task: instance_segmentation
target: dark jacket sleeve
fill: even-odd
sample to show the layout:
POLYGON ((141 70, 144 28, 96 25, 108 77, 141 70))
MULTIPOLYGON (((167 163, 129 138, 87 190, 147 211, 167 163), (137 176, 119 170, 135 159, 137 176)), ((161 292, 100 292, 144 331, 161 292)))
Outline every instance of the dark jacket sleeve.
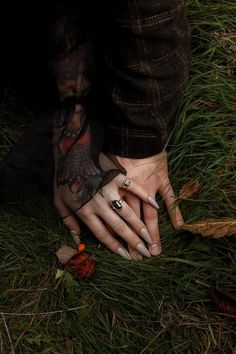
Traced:
POLYGON ((188 73, 190 30, 184 14, 185 6, 185 0, 114 0, 110 11, 109 30, 109 35, 111 39, 108 44, 107 63, 107 78, 106 127, 105 134, 107 143, 117 155, 135 158, 141 158, 153 155, 162 151, 167 141, 171 128, 174 123, 186 85, 188 73))

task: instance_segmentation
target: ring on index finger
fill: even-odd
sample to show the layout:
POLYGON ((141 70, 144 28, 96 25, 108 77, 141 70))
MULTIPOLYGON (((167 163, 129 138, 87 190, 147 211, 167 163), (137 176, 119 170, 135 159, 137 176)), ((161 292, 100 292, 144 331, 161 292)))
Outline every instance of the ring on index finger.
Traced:
POLYGON ((124 189, 128 188, 131 184, 131 180, 129 178, 125 178, 123 181, 122 189, 123 188, 124 189))

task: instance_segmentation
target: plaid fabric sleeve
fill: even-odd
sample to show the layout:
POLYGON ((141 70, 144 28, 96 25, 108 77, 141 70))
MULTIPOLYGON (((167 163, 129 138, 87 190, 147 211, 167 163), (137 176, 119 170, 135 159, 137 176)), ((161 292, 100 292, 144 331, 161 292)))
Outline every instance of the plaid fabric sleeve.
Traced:
POLYGON ((110 11, 109 36, 107 59, 107 83, 106 88, 107 92, 106 133, 106 143, 117 155, 135 158, 141 158, 153 155, 162 151, 167 141, 172 126, 175 120, 177 113, 186 85, 188 73, 190 30, 184 14, 185 6, 185 0, 114 0, 110 11))

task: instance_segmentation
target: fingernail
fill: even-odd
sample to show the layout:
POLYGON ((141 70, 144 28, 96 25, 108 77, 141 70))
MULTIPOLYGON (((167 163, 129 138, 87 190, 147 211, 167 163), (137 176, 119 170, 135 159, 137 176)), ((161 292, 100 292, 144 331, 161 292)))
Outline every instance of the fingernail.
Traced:
POLYGON ((74 241, 77 245, 80 243, 80 235, 79 231, 73 230, 70 231, 70 232, 74 241))
POLYGON ((143 256, 147 257, 151 257, 151 255, 148 250, 142 243, 138 243, 136 247, 136 248, 143 256))
POLYGON ((149 246, 149 250, 152 256, 153 255, 159 255, 162 251, 161 245, 157 243, 155 243, 149 246))
POLYGON ((160 209, 159 205, 157 203, 154 198, 153 198, 149 196, 148 197, 147 199, 149 203, 150 204, 157 209, 160 209))
POLYGON ((144 227, 142 230, 141 228, 140 235, 147 243, 151 244, 152 242, 151 236, 150 235, 146 229, 144 227))
POLYGON ((133 249, 131 253, 130 251, 130 254, 133 260, 142 260, 143 258, 143 256, 138 252, 134 250, 133 249))
POLYGON ((122 257, 128 260, 131 260, 132 259, 128 252, 123 248, 119 247, 117 251, 117 255, 118 254, 122 257))
POLYGON ((80 235, 80 231, 76 230, 72 230, 69 232, 73 235, 75 235, 79 236, 80 235))

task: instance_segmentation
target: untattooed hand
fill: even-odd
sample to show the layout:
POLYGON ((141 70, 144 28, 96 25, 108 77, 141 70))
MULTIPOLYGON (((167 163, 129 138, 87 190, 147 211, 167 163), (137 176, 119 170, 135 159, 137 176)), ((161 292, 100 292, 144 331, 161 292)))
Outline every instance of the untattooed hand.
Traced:
MULTIPOLYGON (((172 225, 176 228, 183 224, 183 219, 179 208, 175 202, 176 200, 174 192, 170 182, 168 172, 167 155, 166 151, 161 153, 144 159, 134 159, 117 156, 117 158, 120 163, 126 170, 129 177, 130 178, 144 188, 147 193, 154 199, 158 192, 165 202, 172 225)), ((143 220, 152 239, 152 245, 148 246, 149 250, 152 255, 158 255, 161 251, 161 246, 160 235, 158 225, 158 214, 157 210, 147 203, 142 201, 127 190, 125 192, 125 198, 126 202, 136 214, 139 218, 141 215, 141 206, 143 211, 143 220)))

